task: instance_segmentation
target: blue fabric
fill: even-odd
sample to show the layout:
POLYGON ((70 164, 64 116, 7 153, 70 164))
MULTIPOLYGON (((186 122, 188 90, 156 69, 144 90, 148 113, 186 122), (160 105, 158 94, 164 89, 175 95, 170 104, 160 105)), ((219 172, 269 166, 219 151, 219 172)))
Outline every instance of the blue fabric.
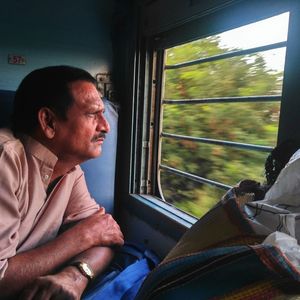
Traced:
POLYGON ((106 272, 97 277, 81 298, 84 300, 101 300, 105 299, 114 300, 133 300, 135 297, 141 285, 149 272, 158 264, 159 260, 155 254, 148 250, 140 246, 131 244, 125 244, 116 256, 116 257, 106 272))

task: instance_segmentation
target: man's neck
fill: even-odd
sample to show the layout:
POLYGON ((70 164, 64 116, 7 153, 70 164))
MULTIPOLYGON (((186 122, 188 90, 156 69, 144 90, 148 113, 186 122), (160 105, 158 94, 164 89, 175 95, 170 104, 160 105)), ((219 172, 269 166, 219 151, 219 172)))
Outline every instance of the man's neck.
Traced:
POLYGON ((55 155, 57 156, 58 160, 55 165, 51 179, 51 182, 59 177, 60 177, 64 175, 74 168, 74 167, 80 163, 81 162, 76 162, 72 159, 68 157, 63 156, 59 153, 58 152, 55 146, 52 142, 52 140, 46 139, 38 132, 35 134, 31 136, 35 139, 49 150, 55 155))
POLYGON ((74 168, 77 164, 73 162, 70 162, 63 160, 58 159, 58 160, 54 168, 53 173, 51 179, 51 181, 55 180, 55 179, 64 175, 74 168))

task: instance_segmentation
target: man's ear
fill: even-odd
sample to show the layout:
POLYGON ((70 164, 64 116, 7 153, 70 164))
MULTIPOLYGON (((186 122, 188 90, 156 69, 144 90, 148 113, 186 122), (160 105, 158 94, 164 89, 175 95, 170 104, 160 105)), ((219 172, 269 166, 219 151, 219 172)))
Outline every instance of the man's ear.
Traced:
POLYGON ((52 110, 46 107, 42 107, 38 112, 38 118, 41 129, 46 137, 50 139, 54 138, 55 132, 56 116, 52 110))

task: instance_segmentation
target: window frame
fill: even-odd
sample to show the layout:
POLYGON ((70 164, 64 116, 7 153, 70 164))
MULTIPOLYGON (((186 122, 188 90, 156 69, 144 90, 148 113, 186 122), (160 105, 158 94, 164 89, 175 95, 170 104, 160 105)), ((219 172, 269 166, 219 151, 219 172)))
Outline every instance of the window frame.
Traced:
MULTIPOLYGON (((283 2, 278 0, 270 1, 252 0, 254 1, 241 1, 200 16, 177 27, 148 36, 141 34, 139 41, 140 50, 136 67, 137 73, 136 85, 138 85, 133 109, 134 121, 132 134, 135 134, 133 149, 131 157, 131 183, 130 191, 132 200, 139 202, 141 198, 156 204, 150 208, 158 209, 156 200, 161 198, 159 187, 159 170, 158 166, 160 151, 159 144, 159 129, 161 125, 161 111, 160 98, 162 86, 162 79, 164 60, 164 49, 197 39, 205 37, 271 17, 290 10, 289 38, 288 36, 285 70, 283 82, 281 109, 278 132, 278 142, 291 137, 300 137, 300 133, 291 132, 292 123, 296 121, 297 115, 300 111, 300 107, 295 99, 300 89, 295 77, 300 80, 299 71, 293 62, 300 47, 297 37, 299 33, 299 3, 293 0, 283 2), (228 18, 230 14, 239 16, 239 18, 233 19, 228 18), (211 29, 203 32, 204 27, 211 29), (289 117, 288 113, 292 113, 292 117, 289 117)), ((190 224, 194 223, 197 219, 182 211, 177 208, 163 205, 166 215, 171 211, 175 219, 183 213, 190 224)), ((299 67, 299 61, 295 64, 299 67)))

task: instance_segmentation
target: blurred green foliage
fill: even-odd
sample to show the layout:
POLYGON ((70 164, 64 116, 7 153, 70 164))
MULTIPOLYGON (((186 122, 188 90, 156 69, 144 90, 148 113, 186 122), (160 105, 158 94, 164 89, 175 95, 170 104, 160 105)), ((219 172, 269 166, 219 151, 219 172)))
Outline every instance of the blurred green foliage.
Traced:
MULTIPOLYGON (((163 110, 163 132, 206 138, 211 138, 252 144, 272 146, 276 146, 280 106, 280 102, 257 102, 251 103, 185 104, 181 105, 165 104, 163 110)), ((281 94, 283 73, 269 69, 261 53, 255 53, 182 68, 165 70, 164 99, 193 99, 225 97, 268 95, 281 94)), ((252 179, 264 182, 264 163, 268 153, 222 146, 199 143, 191 141, 163 138, 161 152, 161 163, 168 166, 203 177, 230 185, 234 185, 242 179, 252 179)), ((160 178, 164 199, 195 216, 200 217, 218 201, 225 191, 178 176, 162 170, 160 178)), ((214 55, 232 50, 221 47, 219 38, 215 36, 172 48, 166 51, 166 64, 170 65, 214 55)))

